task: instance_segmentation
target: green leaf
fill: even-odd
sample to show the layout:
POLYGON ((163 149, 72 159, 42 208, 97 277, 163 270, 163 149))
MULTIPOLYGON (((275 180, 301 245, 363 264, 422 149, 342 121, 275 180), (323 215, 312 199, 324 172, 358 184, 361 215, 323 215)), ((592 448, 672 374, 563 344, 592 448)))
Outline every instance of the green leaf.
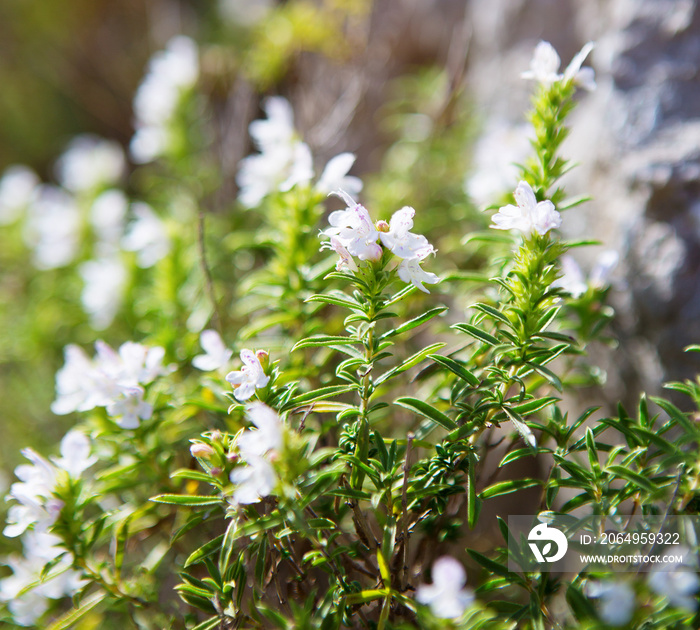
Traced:
POLYGON ((654 495, 658 493, 658 488, 649 480, 645 477, 623 466, 615 465, 606 467, 606 471, 622 478, 654 495))
POLYGON ((572 584, 570 584, 566 592, 566 599, 577 621, 582 622, 591 619, 597 619, 596 615, 595 608, 587 597, 577 588, 572 584))
POLYGON ((200 482, 215 486, 220 488, 221 486, 216 479, 209 474, 200 471, 189 469, 178 469, 170 475, 170 479, 177 479, 182 478, 200 482))
POLYGON ((397 328, 389 331, 380 336, 380 340, 391 338, 409 331, 415 328, 446 311, 449 308, 445 306, 440 306, 434 308, 419 316, 406 322, 397 328))
POLYGON ((499 468, 504 466, 510 463, 518 460, 524 457, 535 457, 536 454, 531 447, 517 449, 506 454, 501 461, 498 466, 499 468))
POLYGON ((209 541, 190 554, 184 564, 184 569, 194 564, 202 561, 207 557, 219 551, 221 548, 222 543, 224 539, 224 533, 209 541))
POLYGON ((178 505, 189 506, 206 506, 223 504, 223 499, 216 496, 192 495, 163 494, 149 499, 150 501, 158 503, 178 505))
POLYGON ((125 517, 115 530, 114 560, 115 574, 118 580, 123 563, 125 547, 128 536, 128 529, 132 514, 125 517))
POLYGON ((375 385, 378 385, 400 374, 413 367, 425 359, 428 355, 445 346, 445 343, 435 343, 414 354, 397 366, 385 373, 379 376, 375 381, 375 385))
POLYGON ((426 402, 410 397, 402 397, 393 402, 398 405, 411 410, 431 420, 442 427, 450 431, 458 428, 458 425, 449 417, 426 402))
POLYGON ((537 398, 516 404, 512 404, 509 406, 512 411, 520 415, 530 415, 545 408, 551 404, 559 400, 557 397, 546 397, 544 398, 537 398))
POLYGON ((495 308, 489 305, 482 303, 476 303, 471 307, 489 316, 493 319, 499 321, 503 323, 510 328, 513 328, 513 324, 505 315, 495 308))
POLYGON ((432 354, 427 357, 451 371, 461 379, 466 382, 475 387, 478 387, 480 383, 479 379, 475 376, 460 363, 456 360, 445 356, 432 354))
POLYGON ((477 458, 475 454, 470 450, 467 455, 468 459, 467 495, 467 503, 468 525, 470 529, 474 529, 477 522, 481 507, 482 501, 477 495, 476 490, 475 470, 477 458))
POLYGON ((283 410, 299 406, 318 400, 328 398, 352 391, 356 389, 354 386, 342 385, 324 387, 296 396, 286 403, 283 410))
POLYGON ((474 326, 469 324, 456 324, 451 327, 461 331, 462 331, 489 345, 494 346, 500 345, 500 342, 497 338, 490 334, 485 332, 474 326))
POLYGON ((218 565, 219 573, 224 576, 229 565, 232 552, 237 539, 238 527, 238 522, 236 518, 233 518, 229 524, 223 538, 220 550, 218 565))
POLYGON ((344 307, 353 310, 363 310, 358 302, 344 294, 340 293, 334 293, 330 294, 319 294, 313 295, 305 300, 307 302, 319 302, 344 307))
POLYGON ((307 347, 323 347, 331 345, 335 345, 356 344, 360 343, 358 339, 345 336, 340 336, 318 335, 319 336, 310 337, 297 342, 290 352, 307 347))
POLYGON ((517 578, 513 581, 523 581, 521 580, 517 580, 518 576, 507 569, 507 567, 472 549, 467 549, 467 551, 472 558, 482 566, 488 570, 489 572, 509 578, 517 578))
POLYGON ((540 374, 542 376, 556 389, 561 392, 564 389, 561 382, 557 375, 547 368, 545 366, 534 363, 528 362, 527 364, 540 374))
POLYGON ((94 608, 108 596, 107 592, 99 591, 90 595, 84 599, 77 608, 72 609, 48 626, 47 630, 68 630, 75 628, 75 624, 91 610, 94 608))
POLYGON ((214 630, 220 627, 221 621, 218 615, 203 622, 191 629, 193 630, 214 630))
POLYGON ((479 496, 484 500, 512 493, 522 489, 542 485, 542 481, 538 479, 533 479, 525 478, 505 481, 496 483, 483 490, 479 496))

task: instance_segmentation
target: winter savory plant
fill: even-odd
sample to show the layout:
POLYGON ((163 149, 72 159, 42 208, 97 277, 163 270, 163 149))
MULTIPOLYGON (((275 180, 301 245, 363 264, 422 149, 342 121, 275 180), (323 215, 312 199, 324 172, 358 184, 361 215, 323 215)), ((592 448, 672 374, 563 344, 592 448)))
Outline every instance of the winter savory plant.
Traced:
MULTIPOLYGON (((113 322, 139 322, 139 339, 66 345, 51 411, 76 419, 53 457, 27 449, 9 491, 5 537, 17 542, 0 577, 2 627, 187 629, 278 628, 698 628, 697 538, 681 561, 646 574, 586 568, 573 573, 515 570, 508 565, 509 512, 541 516, 697 515, 700 478, 697 417, 660 398, 641 398, 638 409, 605 416, 594 407, 573 414, 569 396, 596 373, 585 361, 586 346, 600 337, 611 314, 604 302, 615 257, 607 254, 588 280, 568 252, 585 243, 565 241, 558 231, 580 200, 568 197, 559 180, 572 165, 559 154, 579 87, 594 89, 593 71, 582 66, 593 45, 587 44, 562 73, 557 52, 542 41, 524 78, 534 80, 530 156, 522 161, 510 202, 490 212, 490 227, 465 234, 464 247, 487 252, 481 273, 448 272, 433 244, 413 224, 430 225, 430 209, 404 206, 385 216, 358 202, 363 182, 349 174, 355 156, 342 152, 317 172, 311 150, 296 130, 290 102, 274 96, 261 103, 267 118, 252 122, 249 133, 258 151, 240 162, 234 236, 207 240, 202 213, 208 180, 187 159, 197 140, 190 116, 197 111, 198 50, 194 41, 179 36, 153 58, 135 100, 136 132, 129 150, 135 164, 159 163, 153 178, 168 181, 168 201, 129 199, 122 187, 126 158, 116 144, 90 137, 75 141, 59 161, 59 186, 44 185, 26 167, 9 169, 0 183, 0 220, 10 229, 20 229, 38 274, 58 268, 75 272, 83 308, 94 329, 106 331, 113 322), (467 311, 455 306, 465 294, 474 298, 467 311)), ((668 386, 700 405, 700 381, 668 386)))

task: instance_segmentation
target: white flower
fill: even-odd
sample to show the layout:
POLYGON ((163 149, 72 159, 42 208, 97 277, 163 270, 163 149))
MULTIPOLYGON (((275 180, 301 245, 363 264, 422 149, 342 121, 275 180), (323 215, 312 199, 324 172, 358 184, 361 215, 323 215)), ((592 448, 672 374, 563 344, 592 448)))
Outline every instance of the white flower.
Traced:
POLYGON ((99 339, 95 345, 97 352, 97 367, 116 382, 123 386, 131 386, 144 385, 152 382, 156 378, 167 374, 170 370, 161 364, 166 351, 160 346, 152 347, 130 341, 126 342, 120 346, 118 353, 113 350, 110 346, 99 339))
POLYGON ((538 203, 533 190, 527 182, 521 180, 514 193, 517 206, 509 205, 501 207, 496 215, 492 217, 493 224, 489 227, 505 230, 515 229, 527 236, 535 232, 543 236, 551 229, 561 227, 561 217, 550 200, 546 200, 538 203))
POLYGON ((63 438, 60 445, 61 458, 51 458, 55 465, 68 472, 71 477, 78 478, 88 468, 97 462, 98 458, 90 453, 91 447, 90 440, 83 432, 74 429, 68 432, 63 438))
POLYGON ((56 163, 57 177, 62 186, 74 193, 91 192, 105 186, 109 186, 118 182, 124 174, 125 168, 125 159, 123 151, 118 143, 91 135, 82 135, 73 139, 56 163))
POLYGON ((321 250, 326 249, 330 249, 339 255, 339 259, 336 265, 336 270, 341 271, 339 270, 347 269, 353 272, 359 270, 352 256, 336 236, 331 236, 329 241, 325 241, 321 246, 321 250))
POLYGON ((251 350, 243 349, 240 354, 240 358, 244 364, 240 371, 233 371, 226 375, 225 379, 234 386, 234 395, 237 400, 244 401, 250 398, 255 392, 256 388, 264 388, 269 383, 270 377, 265 374, 262 366, 258 358, 251 350))
POLYGON ((589 278, 589 284, 596 289, 601 289, 606 287, 610 282, 610 276, 617 265, 619 261, 619 253, 613 250, 605 250, 600 254, 596 263, 591 271, 589 278))
POLYGON ((245 466, 236 467, 231 473, 230 480, 237 486, 233 493, 233 502, 237 504, 248 504, 255 503, 272 492, 277 482, 277 474, 269 461, 260 457, 253 457, 247 461, 245 466))
POLYGON ((578 298, 586 292, 589 286, 598 289, 603 289, 607 285, 610 274, 615 267, 619 259, 619 255, 614 250, 605 250, 599 257, 597 262, 591 271, 588 281, 586 279, 583 272, 572 256, 566 255, 560 257, 562 276, 552 283, 552 287, 559 287, 570 293, 573 298, 578 298))
POLYGON ((600 599, 599 613, 602 620, 608 625, 617 627, 626 625, 632 618, 636 605, 636 597, 633 589, 625 582, 591 582, 587 584, 586 593, 590 598, 600 599))
POLYGON ((40 181, 36 173, 28 167, 21 165, 12 165, 5 170, 0 181, 0 225, 8 225, 17 220, 30 205, 40 181))
POLYGON ((434 616, 442 618, 456 618, 461 616, 474 601, 474 596, 471 590, 463 588, 466 583, 466 574, 462 565, 452 557, 444 556, 435 561, 432 567, 432 585, 420 585, 416 591, 416 601, 429 606, 434 616))
POLYGON ((203 371, 214 371, 226 366, 229 362, 233 352, 227 348, 220 336, 215 330, 203 330, 200 336, 200 343, 206 354, 195 356, 192 361, 192 365, 196 368, 203 371))
POLYGON ((48 600, 61 598, 74 595, 85 583, 78 572, 71 569, 72 556, 59 546, 60 540, 57 536, 46 533, 28 532, 24 539, 24 556, 11 556, 2 562, 13 570, 12 575, 0 580, 0 601, 6 602, 14 621, 22 626, 34 626, 48 608, 48 600), (58 559, 48 574, 54 577, 41 579, 42 570, 48 562, 56 560, 63 553, 63 558, 58 559), (33 584, 37 584, 34 588, 21 592, 33 584))
POLYGON ((411 233, 410 230, 413 226, 413 218, 416 212, 413 208, 406 206, 395 212, 390 219, 388 232, 380 232, 379 237, 383 245, 398 257, 405 259, 411 259, 415 258, 422 259, 435 251, 427 240, 425 236, 411 233))
POLYGON ((136 219, 131 225, 127 233, 122 240, 122 246, 125 250, 137 253, 137 264, 143 268, 149 268, 166 256, 170 250, 170 241, 164 223, 155 213, 150 206, 141 202, 132 204, 132 209, 136 219))
POLYGON ((199 73, 198 49, 195 42, 188 37, 180 35, 175 37, 168 42, 165 49, 153 55, 149 63, 147 74, 138 89, 134 98, 134 106, 136 132, 130 143, 130 153, 136 163, 147 163, 162 155, 168 150, 171 139, 170 125, 178 105, 184 93, 196 84, 199 73))
POLYGON ((551 44, 545 41, 540 41, 536 47, 530 65, 530 70, 520 74, 522 78, 535 80, 540 83, 548 85, 561 80, 562 76, 558 72, 561 62, 559 55, 551 44))
POLYGON ((153 406, 143 400, 144 390, 140 387, 123 387, 121 395, 106 406, 107 413, 112 417, 116 418, 116 422, 122 429, 135 429, 139 427, 141 420, 147 420, 151 418, 153 411, 153 406))
POLYGON ((15 474, 20 481, 12 484, 8 498, 15 499, 18 503, 11 506, 6 520, 7 524, 3 532, 5 536, 14 537, 21 535, 29 527, 33 525, 37 531, 43 531, 55 522, 63 506, 62 502, 53 496, 56 480, 57 470, 45 459, 31 449, 22 449, 22 454, 31 461, 31 465, 25 464, 18 466, 15 470, 15 474))
POLYGON ((98 252, 102 255, 114 254, 124 230, 124 221, 128 206, 128 201, 125 194, 121 190, 111 189, 100 194, 95 200, 90 210, 90 221, 94 229, 99 242, 97 243, 98 252))
POLYGON ((61 189, 53 186, 40 186, 35 200, 29 208, 24 234, 25 241, 33 250, 34 265, 40 269, 48 269, 59 268, 70 264, 78 253, 81 218, 79 210, 74 198, 61 189))
POLYGON ((344 152, 332 158, 326 165, 315 187, 317 191, 323 194, 328 194, 335 190, 342 190, 346 191, 351 195, 356 195, 363 189, 363 182, 357 177, 347 175, 356 160, 355 154, 344 152))
POLYGON ((697 575, 696 570, 697 561, 695 557, 691 557, 691 551, 684 546, 673 550, 674 555, 681 555, 690 559, 680 563, 668 563, 654 566, 648 576, 648 584, 657 594, 667 598, 672 606, 683 608, 694 613, 698 607, 697 593, 700 588, 700 580, 697 575))
POLYGON ((111 379, 96 367, 94 363, 80 347, 72 344, 64 347, 64 366, 56 373, 56 388, 57 396, 51 407, 52 412, 58 415, 63 415, 76 411, 85 411, 108 404, 114 392, 114 387, 111 379))
POLYGON ((122 303, 124 290, 127 278, 127 271, 120 259, 114 255, 84 262, 80 265, 79 272, 84 282, 84 286, 81 296, 81 302, 85 311, 89 316, 91 326, 98 330, 104 330, 111 324, 122 303))
POLYGON ((247 430, 238 439, 238 448, 241 455, 246 461, 267 455, 270 451, 277 451, 281 449, 283 444, 282 424, 276 412, 261 402, 257 402, 248 406, 246 410, 247 418, 258 428, 254 430, 247 430))
POLYGON ((422 258, 411 258, 402 260, 397 269, 397 274, 402 281, 412 284, 425 293, 429 293, 422 283, 437 284, 440 280, 436 274, 424 271, 420 266, 422 258))
POLYGON ((596 87, 593 69, 589 68, 580 68, 595 45, 589 41, 572 60, 563 75, 558 73, 561 63, 560 57, 549 42, 541 41, 536 46, 530 66, 530 70, 522 73, 521 78, 532 79, 546 86, 559 81, 567 82, 572 81, 591 92, 596 87))
POLYGON ((363 206, 355 202, 345 191, 340 190, 332 193, 342 198, 347 205, 346 209, 332 212, 329 217, 331 227, 322 232, 325 236, 331 237, 335 236, 343 247, 352 255, 357 257, 361 260, 378 260, 382 255, 382 247, 377 243, 380 234, 372 222, 368 212, 363 206))

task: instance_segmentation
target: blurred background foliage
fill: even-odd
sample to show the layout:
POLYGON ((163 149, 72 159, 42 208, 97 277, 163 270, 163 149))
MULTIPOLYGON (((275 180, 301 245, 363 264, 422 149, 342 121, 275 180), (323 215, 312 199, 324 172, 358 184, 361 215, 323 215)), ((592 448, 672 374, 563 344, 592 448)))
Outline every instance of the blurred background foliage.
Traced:
MULTIPOLYGON (((72 342, 88 349, 99 337, 112 344, 147 337, 175 352, 185 326, 193 333, 183 339, 186 347, 196 347, 198 332, 212 316, 204 287, 206 283, 196 249, 198 214, 207 213, 207 238, 224 246, 209 248, 211 272, 228 325, 249 325, 256 309, 235 313, 241 295, 235 279, 266 262, 269 219, 254 213, 242 213, 237 205, 235 177, 239 161, 252 150, 248 134, 248 123, 261 116, 261 102, 267 95, 284 95, 293 105, 297 127, 319 161, 346 150, 359 156, 352 172, 365 180, 364 201, 375 217, 388 217, 405 203, 416 207, 416 230, 427 234, 437 248, 453 252, 466 231, 487 224, 463 193, 470 143, 476 132, 464 90, 464 71, 468 39, 458 5, 451 27, 448 14, 432 25, 420 21, 408 1, 393 6, 368 0, 287 0, 125 1, 81 0, 65 4, 46 0, 4 0, 0 5, 0 172, 12 164, 27 164, 47 183, 56 183, 55 161, 73 137, 86 132, 117 141, 126 151, 134 131, 132 101, 150 57, 179 32, 193 37, 200 46, 200 78, 194 95, 181 110, 183 136, 168 160, 142 166, 129 163, 123 189, 130 198, 147 201, 167 223, 174 252, 149 274, 132 266, 132 294, 107 330, 95 330, 80 305, 82 283, 75 265, 36 272, 18 224, 3 227, 0 233, 0 392, 4 440, 0 445, 1 490, 5 492, 25 446, 51 450, 74 419, 55 416, 48 410, 54 397, 54 377, 63 360, 63 347, 72 342), (449 229, 457 221, 462 222, 459 230, 449 229)), ((439 262, 447 271, 481 264, 465 251, 439 262)), ((315 233, 307 244, 316 253, 315 233)), ((445 4, 452 13, 459 3, 445 4)))

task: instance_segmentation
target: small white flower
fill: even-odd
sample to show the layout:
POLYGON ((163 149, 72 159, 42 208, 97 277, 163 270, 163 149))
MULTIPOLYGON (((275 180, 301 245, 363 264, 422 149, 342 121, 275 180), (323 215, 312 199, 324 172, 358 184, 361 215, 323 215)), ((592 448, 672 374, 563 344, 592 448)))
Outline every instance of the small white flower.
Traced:
POLYGON ((336 265, 336 270, 340 271, 346 268, 352 272, 359 270, 352 256, 339 239, 335 236, 331 236, 329 241, 325 241, 321 246, 321 250, 326 249, 330 249, 339 255, 339 259, 336 265))
POLYGON ((661 565, 654 565, 648 577, 649 586, 659 595, 668 598, 671 605, 693 612, 697 611, 698 605, 697 593, 700 589, 700 580, 697 575, 697 560, 689 549, 684 546, 677 549, 673 549, 674 555, 681 555, 688 559, 681 563, 669 563, 661 565))
POLYGON ((326 195, 335 190, 342 190, 346 191, 351 195, 357 195, 363 189, 363 182, 357 177, 347 175, 356 160, 355 154, 344 152, 334 157, 328 162, 314 188, 319 192, 326 195))
POLYGON ((397 269, 397 274, 402 281, 412 284, 425 293, 430 293, 422 283, 437 284, 440 280, 436 274, 424 271, 420 266, 422 258, 411 258, 402 260, 397 269))
POLYGON ((605 250, 599 255, 595 265, 591 271, 589 278, 589 284, 596 289, 604 289, 610 282, 610 276, 617 265, 619 261, 619 253, 613 250, 605 250))
POLYGON ((125 170, 125 159, 123 151, 118 143, 91 135, 81 135, 72 140, 56 164, 57 177, 63 187, 75 193, 92 192, 102 187, 113 185, 121 179, 125 170))
POLYGON ((535 80, 543 85, 548 86, 559 81, 569 82, 573 81, 585 89, 591 91, 596 88, 594 73, 591 68, 580 68, 595 45, 590 41, 584 45, 580 52, 575 55, 563 74, 558 74, 561 63, 560 57, 550 43, 545 41, 540 41, 535 49, 529 70, 521 74, 522 78, 535 80))
POLYGON ((379 236, 383 245, 395 255, 403 259, 424 258, 435 251, 425 236, 409 232, 413 226, 413 218, 416 211, 411 207, 406 206, 395 212, 390 219, 388 232, 380 232, 379 236))
POLYGON ((55 465, 68 472, 71 477, 76 478, 80 477, 84 471, 99 460, 95 455, 90 455, 91 446, 89 438, 82 432, 74 429, 68 432, 61 441, 60 448, 61 458, 51 458, 55 465))
POLYGON ((248 418, 258 429, 245 431, 238 439, 238 448, 241 455, 246 461, 256 457, 262 457, 272 451, 279 451, 282 447, 283 443, 282 424, 278 415, 275 411, 261 402, 257 402, 247 406, 246 413, 248 418))
POLYGON ((269 461, 260 457, 251 457, 244 466, 240 466, 231 471, 230 480, 237 486, 233 493, 233 502, 237 504, 249 504, 256 503, 271 493, 277 482, 277 474, 269 461))
POLYGON ((456 618, 461 616, 474 601, 474 596, 471 590, 464 588, 466 581, 466 573, 462 565, 452 557, 444 556, 435 561, 432 567, 432 585, 420 585, 416 591, 416 600, 424 605, 428 605, 435 616, 442 618, 456 618))
POLYGON ((211 330, 203 330, 200 336, 200 343, 205 352, 205 354, 195 356, 192 361, 192 365, 196 368, 203 371, 214 371, 226 366, 229 362, 233 352, 227 348, 217 331, 211 330))
POLYGON ((560 259, 562 275, 551 284, 552 288, 561 288, 570 294, 573 298, 577 299, 588 290, 588 285, 585 280, 583 272, 572 256, 564 255, 560 259))
POLYGON ((278 187, 280 191, 285 192, 291 190, 294 186, 306 184, 312 180, 314 176, 313 165, 313 159, 310 148, 304 142, 296 142, 292 148, 292 160, 291 165, 288 170, 289 174, 286 180, 281 183, 278 187))
POLYGON ((33 249, 33 258, 35 266, 40 269, 51 269, 63 267, 71 263, 78 253, 81 222, 80 212, 74 198, 58 187, 48 186, 40 186, 37 190, 36 198, 29 208, 24 233, 25 242, 33 249))
POLYGON ((515 229, 528 236, 535 232, 544 236, 550 229, 561 227, 561 217, 550 200, 537 202, 534 192, 528 182, 522 181, 517 186, 514 194, 517 206, 509 205, 501 207, 496 215, 492 217, 493 223, 490 228, 505 230, 515 229))
POLYGON ((122 247, 127 251, 136 252, 138 266, 144 268, 150 268, 166 256, 170 250, 170 241, 164 224, 148 204, 140 202, 132 204, 132 210, 136 219, 130 226, 122 241, 122 247))
POLYGON ((116 418, 116 422, 122 429, 135 429, 139 427, 141 420, 149 420, 152 416, 153 410, 153 406, 143 400, 144 390, 140 387, 123 387, 121 396, 110 402, 106 407, 107 413, 112 417, 116 418))
POLYGON ((636 597, 633 589, 625 582, 591 582, 587 584, 586 593, 588 597, 600 600, 599 614, 602 620, 608 625, 617 627, 626 625, 632 618, 636 605, 636 597))
POLYGON ((331 237, 335 236, 351 255, 356 256, 361 260, 378 260, 382 255, 382 247, 377 243, 380 234, 372 222, 368 212, 363 206, 355 202, 345 191, 340 190, 332 193, 342 198, 348 206, 344 209, 332 212, 329 217, 331 227, 322 232, 325 236, 331 237))
POLYGON ((536 47, 530 65, 530 69, 521 74, 522 78, 535 80, 545 85, 550 85, 555 82, 561 80, 562 76, 558 73, 561 62, 559 55, 551 44, 545 41, 540 41, 536 47))
POLYGON ((255 392, 256 388, 265 388, 269 382, 270 377, 265 374, 262 366, 258 358, 251 350, 243 349, 240 354, 240 358, 244 364, 240 371, 233 371, 226 375, 225 379, 234 386, 234 395, 237 400, 244 401, 250 398, 255 392))
POLYGON ((35 172, 26 166, 20 165, 12 165, 5 170, 0 181, 0 225, 8 225, 16 221, 31 204, 40 181, 35 172))
POLYGON ((81 301, 84 311, 89 315, 91 326, 97 330, 104 330, 111 324, 123 301, 123 294, 127 278, 127 270, 119 257, 112 256, 87 261, 79 266, 79 272, 84 282, 84 286, 81 296, 81 301))

